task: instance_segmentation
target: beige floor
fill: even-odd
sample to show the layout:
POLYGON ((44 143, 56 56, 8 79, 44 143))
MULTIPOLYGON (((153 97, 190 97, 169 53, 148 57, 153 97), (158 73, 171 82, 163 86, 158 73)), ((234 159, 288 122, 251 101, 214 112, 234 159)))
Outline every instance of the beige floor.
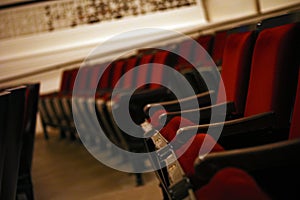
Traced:
POLYGON ((35 196, 35 200, 81 200, 85 199, 100 200, 123 200, 128 199, 151 200, 162 199, 161 193, 159 188, 157 179, 153 173, 149 173, 143 174, 145 185, 138 187, 135 186, 135 176, 127 173, 117 171, 102 164, 89 154, 80 142, 73 142, 67 139, 63 140, 59 139, 57 132, 52 131, 49 141, 45 141, 41 134, 37 134, 35 144, 33 165, 32 174, 35 196))

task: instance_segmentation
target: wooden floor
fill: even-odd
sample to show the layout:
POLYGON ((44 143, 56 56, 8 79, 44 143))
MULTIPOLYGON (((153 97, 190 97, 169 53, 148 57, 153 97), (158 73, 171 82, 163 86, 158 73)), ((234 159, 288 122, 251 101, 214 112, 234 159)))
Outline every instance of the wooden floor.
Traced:
POLYGON ((150 200, 163 199, 154 173, 147 173, 142 175, 145 182, 143 186, 135 187, 135 175, 118 171, 110 168, 102 164, 89 154, 82 144, 77 141, 71 141, 67 139, 60 140, 57 131, 51 131, 50 138, 47 142, 41 134, 37 134, 35 142, 32 175, 34 187, 35 199, 38 200, 87 200, 85 199, 100 200, 123 200, 131 199, 150 200))

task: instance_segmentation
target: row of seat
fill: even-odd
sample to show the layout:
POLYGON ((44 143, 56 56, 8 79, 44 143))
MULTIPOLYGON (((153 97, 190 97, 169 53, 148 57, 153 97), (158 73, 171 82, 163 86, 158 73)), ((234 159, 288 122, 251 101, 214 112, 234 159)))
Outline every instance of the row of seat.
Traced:
MULTIPOLYGON (((100 139, 96 140, 99 131, 96 127, 100 124, 110 141, 117 145, 135 152, 145 151, 141 141, 121 133, 119 129, 114 126, 114 121, 110 120, 111 114, 111 106, 116 105, 121 102, 129 91, 139 89, 135 91, 131 109, 133 114, 133 118, 137 124, 141 123, 141 115, 144 115, 143 108, 146 104, 153 102, 170 100, 175 98, 171 91, 167 88, 160 86, 170 84, 168 79, 172 79, 163 68, 159 68, 159 63, 168 66, 184 75, 193 86, 196 93, 207 91, 207 87, 199 75, 188 61, 191 61, 208 74, 210 73, 209 63, 206 52, 202 52, 202 49, 195 47, 195 44, 200 44, 212 57, 220 66, 222 62, 222 54, 224 46, 224 40, 227 35, 227 31, 219 31, 214 34, 206 35, 201 35, 194 40, 188 39, 159 48, 141 49, 136 55, 125 58, 118 59, 112 62, 107 62, 91 66, 86 66, 79 68, 70 69, 63 71, 60 90, 55 93, 40 95, 39 109, 45 134, 45 138, 48 138, 47 127, 55 127, 61 129, 61 136, 65 137, 68 131, 72 139, 76 139, 77 135, 75 132, 88 133, 88 136, 79 138, 90 145, 99 146, 103 151, 109 144, 100 139), (113 90, 117 91, 118 96, 111 100, 111 95, 113 90), (97 119, 93 119, 92 114, 96 109, 97 119), (158 81, 162 85, 156 84, 151 84, 158 81), (127 75, 122 79, 120 79, 125 73, 127 75), (74 115, 79 116, 74 121, 74 115)), ((179 85, 173 86, 180 88, 180 82, 178 81, 172 81, 179 85)), ((218 77, 216 77, 214 85, 217 85, 218 77)), ((139 132, 143 132, 140 128, 139 132)))
POLYGON ((171 110, 182 101, 162 102, 146 105, 145 110, 149 116, 148 110, 158 108, 142 125, 146 134, 152 135, 147 141, 149 152, 157 150, 157 156, 153 158, 153 165, 162 169, 156 171, 166 199, 182 199, 187 197, 199 199, 295 199, 299 198, 297 187, 290 181, 300 179, 298 155, 300 151, 299 129, 300 83, 300 36, 299 12, 294 13, 264 20, 260 22, 255 30, 246 30, 230 33, 227 38, 223 56, 223 61, 221 74, 223 82, 219 86, 216 97, 211 106, 197 109, 175 111, 171 110), (214 111, 218 114, 218 118, 213 118, 214 111))
MULTIPOLYGON (((95 92, 96 99, 108 100, 113 89, 124 92, 144 83, 154 81, 160 81, 164 84, 168 84, 168 77, 164 76, 164 70, 153 70, 154 66, 151 66, 151 63, 163 64, 171 67, 181 72, 190 78, 190 83, 194 83, 198 79, 191 75, 190 64, 183 58, 187 58, 195 62, 200 64, 204 53, 195 52, 195 41, 186 39, 177 43, 168 44, 168 48, 179 54, 181 58, 165 50, 150 48, 152 49, 140 49, 138 54, 127 58, 122 58, 111 62, 107 62, 91 66, 86 66, 82 67, 78 75, 79 68, 68 69, 62 73, 60 90, 54 93, 41 95, 39 108, 45 135, 47 139, 47 126, 57 127, 60 128, 63 136, 65 131, 70 131, 71 137, 75 137, 74 133, 75 131, 72 113, 71 99, 74 86, 76 80, 76 97, 86 98, 93 97, 95 92), (138 66, 144 64, 148 65, 141 70, 130 73, 128 72, 138 66), (126 77, 119 83, 117 88, 114 88, 121 76, 126 73, 126 77), (100 74, 102 78, 98 81, 100 74)), ((214 35, 198 36, 197 41, 203 48, 212 53, 214 59, 221 65, 221 58, 224 38, 226 37, 226 31, 221 31, 214 35), (213 45, 214 40, 216 45, 213 45)), ((138 90, 143 90, 156 89, 161 86, 155 84, 150 84, 138 90)), ((200 90, 196 92, 205 91, 204 83, 202 88, 198 86, 193 88, 200 90)), ((201 65, 206 65, 203 62, 201 65)), ((170 99, 174 97, 167 97, 170 99)), ((139 114, 143 114, 141 111, 139 114)))
MULTIPOLYGON (((41 113, 45 134, 47 126, 59 127, 63 132, 67 130, 73 133, 79 130, 81 139, 84 143, 101 151, 113 151, 109 144, 99 136, 99 124, 111 142, 124 149, 133 152, 147 152, 147 148, 140 136, 145 135, 142 127, 130 127, 127 132, 121 129, 116 123, 113 113, 126 113, 128 109, 126 102, 130 97, 129 111, 132 119, 136 124, 140 125, 148 118, 156 129, 161 129, 162 138, 171 141, 177 134, 177 130, 189 132, 190 128, 183 129, 182 126, 192 126, 209 121, 213 109, 225 110, 223 105, 227 106, 226 116, 219 116, 227 119, 238 120, 241 116, 248 117, 263 111, 275 110, 284 113, 277 118, 268 114, 267 120, 275 118, 276 122, 271 125, 256 122, 247 118, 248 127, 241 129, 248 132, 247 136, 231 137, 222 137, 219 141, 225 149, 229 148, 251 146, 257 142, 257 137, 250 137, 249 132, 254 132, 253 124, 259 123, 263 133, 267 128, 282 134, 278 134, 274 141, 286 138, 289 126, 288 117, 290 115, 293 96, 292 93, 297 72, 291 68, 284 72, 279 66, 287 60, 291 62, 295 61, 292 57, 297 51, 286 51, 284 43, 273 43, 272 40, 282 41, 281 37, 286 38, 285 34, 292 34, 291 38, 296 37, 291 33, 282 32, 278 35, 264 36, 268 39, 258 39, 264 35, 275 30, 267 30, 275 20, 265 20, 257 26, 257 23, 239 27, 235 29, 217 32, 214 36, 210 35, 202 36, 196 39, 210 54, 213 59, 218 65, 222 65, 221 72, 223 82, 219 82, 219 75, 210 67, 211 63, 189 40, 174 45, 182 57, 189 58, 195 66, 199 66, 196 71, 186 59, 179 58, 168 51, 159 51, 155 49, 143 49, 138 55, 95 66, 86 67, 63 72, 62 85, 60 92, 49 95, 41 96, 39 109, 41 113), (170 82, 164 74, 164 69, 157 70, 156 65, 151 63, 165 64, 179 71, 187 77, 197 94, 196 98, 187 97, 179 105, 173 93, 169 90, 156 84, 146 84, 157 80, 170 82), (179 107, 187 109, 195 108, 193 104, 189 103, 189 99, 196 99, 202 107, 213 103, 217 106, 200 110, 200 119, 192 120, 194 115, 189 112, 175 112, 179 107), (214 91, 202 92, 208 89, 202 77, 204 73, 199 74, 197 70, 206 70, 208 65, 210 85, 214 85, 214 91), (290 79, 280 78, 277 83, 284 82, 289 90, 279 90, 274 82, 276 74, 289 74, 290 79), (261 75, 272 74, 274 78, 266 78, 267 82, 261 83, 261 75), (134 95, 128 97, 130 91, 141 85, 145 85, 139 91, 135 91, 134 95), (254 84, 261 84, 265 86, 273 86, 272 91, 254 84), (111 99, 112 91, 117 86, 117 96, 111 99), (253 65, 258 66, 255 75, 252 75, 253 65), (258 93, 250 92, 250 88, 260 89, 258 93), (257 94, 263 95, 268 93, 268 99, 265 95, 257 100, 257 94), (158 108, 157 112, 149 118, 149 109, 153 113, 158 108), (165 121, 169 122, 164 128, 160 121, 165 121), (275 98, 285 95, 284 101, 275 98), (187 119, 178 118, 177 115, 184 115, 187 119), (261 67, 269 65, 277 67, 273 68, 261 67), (274 92, 278 90, 286 92, 286 94, 274 92), (142 70, 136 67, 144 64, 142 70), (266 104, 261 104, 262 99, 266 100, 266 104), (221 83, 225 84, 226 92, 225 92, 221 83), (162 105, 168 112, 161 110, 162 105), (286 59, 285 55, 290 55, 290 59, 286 59), (92 115, 96 111, 97 119, 92 115), (161 102, 172 99, 172 102, 161 102), (134 133, 134 137, 126 132, 134 133), (120 79, 126 73, 125 79, 120 79), (179 121, 185 121, 180 126, 179 121), (273 124, 278 125, 273 130, 273 124), (263 49, 266 45, 270 49, 263 49), (270 53, 263 57, 263 53, 270 53), (119 79, 120 85, 116 86, 119 79), (102 72, 102 78, 98 80, 102 72), (257 108, 254 106, 263 105, 257 108), (257 63, 253 64, 254 59, 257 63)), ((197 156, 198 150, 189 150, 193 156, 188 156, 189 162, 180 162, 184 169, 193 169, 193 162, 197 156)), ((222 132, 241 132, 240 129, 236 131, 231 128, 232 121, 228 121, 229 127, 222 132)), ((195 131, 204 132, 208 128, 202 125, 195 131)), ((177 89, 181 86, 181 79, 176 76, 177 89)), ((173 187, 163 181, 162 184, 174 191, 173 187)), ((122 121, 126 124, 128 116, 121 117, 122 121)), ((169 197, 170 190, 165 188, 164 193, 169 197)), ((259 143, 265 143, 269 137, 264 135, 265 140, 259 143)), ((110 157, 117 156, 115 152, 111 152, 110 157)), ((141 184, 141 178, 138 174, 138 184, 141 184)), ((289 49, 292 49, 296 42, 290 45, 289 49)), ((163 176, 162 180, 166 180, 168 176, 163 176)), ((253 120, 260 122, 260 117, 253 120)), ((184 144, 189 141, 180 141, 184 144)), ((281 24, 275 23, 276 27, 281 24)), ((288 66, 286 62, 283 66, 288 66)), ((199 113, 197 109, 193 111, 199 113)))
POLYGON ((38 107, 39 91, 40 83, 31 83, 29 84, 24 84, 0 89, 0 138, 0 184, 0 199, 14 200, 17 199, 34 199, 33 186, 31 178, 31 169, 33 156, 36 121, 38 107))
MULTIPOLYGON (((121 146, 128 151, 133 152, 147 152, 142 138, 144 137, 144 132, 142 128, 131 123, 131 119, 136 124, 142 124, 149 114, 148 112, 141 114, 142 111, 146 105, 147 101, 151 98, 161 95, 162 94, 155 94, 146 92, 141 95, 134 95, 130 96, 129 108, 128 107, 126 97, 118 99, 118 101, 115 101, 104 103, 101 111, 103 118, 101 118, 100 123, 102 122, 105 129, 111 135, 115 134, 118 139, 114 144, 126 144, 121 146), (117 122, 114 113, 116 113, 119 119, 117 122), (130 117, 126 116, 129 109, 130 117)), ((183 61, 181 66, 185 67, 185 69, 181 71, 190 82, 193 85, 194 93, 199 94, 195 97, 201 100, 200 104, 207 106, 213 100, 219 84, 219 70, 222 71, 223 66, 218 68, 214 67, 214 63, 207 61, 204 57, 195 63, 190 64, 183 61), (214 91, 208 91, 207 83, 204 80, 203 75, 210 83, 214 91), (200 64, 202 60, 206 64, 200 64)), ((222 49, 221 52, 223 52, 225 43, 228 33, 234 31, 230 29, 230 31, 226 30, 220 31, 215 34, 215 38, 212 49, 222 49)), ((184 103, 180 105, 174 105, 169 101, 165 104, 160 101, 156 105, 159 109, 162 106, 172 107, 171 109, 185 108, 186 109, 196 108, 199 104, 191 104, 188 96, 184 103)), ((178 78, 174 81, 178 83, 174 88, 182 91, 182 79, 178 78)), ((219 64, 222 64, 223 57, 219 58, 212 52, 219 52, 215 50, 211 52, 211 56, 218 60, 219 64)), ((147 168, 146 163, 136 163, 133 161, 134 165, 138 165, 132 168, 144 168, 140 165, 146 165, 143 167, 147 168)), ((208 36, 203 36, 204 40, 207 41, 208 36)), ((247 26, 247 29, 252 29, 253 26, 247 26)), ((166 92, 163 96, 170 96, 166 92)), ((154 109, 149 112, 153 112, 156 110, 154 109)), ((187 96, 187 92, 183 97, 187 96)), ((151 120, 152 124, 155 120, 151 120)), ((123 158, 129 160, 131 158, 123 158)), ((146 107, 147 112, 149 107, 146 107)), ((172 102, 177 101, 173 99, 172 102)), ((189 49, 188 47, 185 51, 189 49)))

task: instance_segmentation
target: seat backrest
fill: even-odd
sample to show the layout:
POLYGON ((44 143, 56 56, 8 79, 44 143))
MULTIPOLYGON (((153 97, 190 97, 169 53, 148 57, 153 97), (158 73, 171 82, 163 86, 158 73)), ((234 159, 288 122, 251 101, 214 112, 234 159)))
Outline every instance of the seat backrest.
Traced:
POLYGON ((217 103, 221 103, 227 101, 233 101, 235 104, 237 113, 243 114, 247 92, 250 71, 251 61, 253 51, 253 47, 255 43, 256 36, 256 32, 252 31, 247 32, 233 33, 227 37, 227 39, 224 50, 221 76, 224 84, 226 95, 226 97, 221 90, 218 92, 217 103))
POLYGON ((77 90, 76 95, 83 96, 86 94, 87 94, 90 80, 91 72, 92 72, 90 67, 86 66, 80 68, 80 73, 77 73, 76 79, 76 88, 78 91, 77 90))
POLYGON ((5 91, 1 91, 3 92, 0 92, 0 197, 1 195, 2 179, 4 163, 5 150, 6 140, 5 141, 6 134, 5 129, 6 131, 6 117, 8 113, 8 102, 10 93, 5 91))
POLYGON ((196 40, 202 47, 206 52, 203 52, 201 48, 194 48, 193 54, 193 58, 192 59, 194 63, 197 63, 197 66, 194 67, 209 66, 210 64, 210 59, 206 57, 209 55, 211 56, 212 54, 212 48, 214 39, 214 35, 210 34, 207 35, 200 35, 196 40))
POLYGON ((227 167, 218 171, 211 179, 208 184, 202 187, 194 193, 198 199, 216 199, 220 200, 233 199, 238 199, 251 200, 255 199, 266 200, 270 200, 270 198, 259 186, 259 185, 253 177, 245 171, 238 168, 231 167, 227 167))
POLYGON ((120 85, 121 85, 123 89, 130 89, 133 85, 134 74, 132 70, 138 63, 139 59, 137 56, 133 56, 128 58, 127 57, 124 70, 123 74, 127 74, 126 75, 121 81, 120 85))
POLYGON ((94 91, 95 90, 100 91, 102 89, 100 83, 99 84, 100 80, 100 76, 104 71, 108 63, 104 62, 105 63, 96 64, 90 67, 92 72, 90 78, 89 88, 90 92, 94 91))
POLYGON ((139 85, 144 85, 147 81, 147 79, 149 79, 151 72, 152 62, 154 58, 155 54, 151 53, 152 54, 145 54, 141 57, 139 62, 137 66, 140 67, 139 70, 137 70, 136 76, 134 78, 135 83, 133 84, 133 88, 134 88, 139 85))
POLYGON ((61 78, 61 83, 59 92, 60 94, 64 94, 68 91, 70 78, 71 78, 71 70, 64 70, 61 78))
POLYGON ((196 39, 196 40, 207 52, 211 54, 212 50, 213 44, 215 37, 213 34, 207 34, 205 35, 201 35, 197 38, 196 39))
POLYGON ((222 65, 223 58, 223 54, 226 42, 227 34, 227 30, 222 30, 224 31, 218 31, 215 33, 213 45, 212 49, 211 56, 217 67, 222 65))
POLYGON ((10 93, 8 107, 8 114, 6 117, 6 128, 5 132, 6 136, 5 139, 6 141, 3 173, 2 182, 1 195, 0 199, 4 199, 11 200, 16 199, 16 194, 18 174, 20 159, 21 148, 22 142, 22 134, 24 122, 25 105, 26 91, 26 86, 21 86, 8 89, 10 93))
POLYGON ((71 73, 68 86, 67 93, 69 95, 71 95, 74 87, 75 81, 76 80, 79 68, 76 68, 72 69, 70 73, 71 73))
POLYGON ((25 116, 24 125, 23 138, 23 142, 21 152, 20 162, 21 164, 19 170, 19 176, 25 174, 30 173, 31 171, 34 147, 35 135, 36 125, 37 113, 38 101, 40 84, 38 83, 34 83, 36 84, 27 84, 26 103, 25 116))
POLYGON ((113 62, 105 62, 104 65, 105 70, 102 74, 100 78, 98 88, 101 89, 112 89, 111 86, 111 82, 110 82, 112 74, 113 74, 114 67, 115 63, 113 62))
POLYGON ((169 80, 168 74, 165 67, 174 67, 175 55, 169 52, 164 50, 160 50, 155 53, 152 64, 151 64, 149 73, 150 75, 147 80, 150 84, 147 86, 151 89, 153 89, 161 87, 161 85, 167 85, 169 80), (161 84, 154 84, 154 82, 162 83, 161 84))
POLYGON ((299 124, 300 118, 300 70, 299 70, 297 91, 296 94, 295 103, 294 105, 292 118, 291 123, 289 138, 290 139, 300 138, 300 122, 299 124))
POLYGON ((249 116, 265 112, 269 112, 272 111, 276 113, 277 120, 276 124, 278 128, 285 128, 289 126, 289 119, 296 88, 297 74, 297 69, 299 65, 299 41, 299 24, 288 24, 286 25, 265 29, 261 31, 257 39, 254 49, 249 84, 247 99, 246 98, 245 116, 249 116))
POLYGON ((186 60, 182 58, 185 58, 192 59, 193 55, 193 51, 194 49, 193 45, 193 41, 189 39, 185 39, 177 44, 177 47, 175 51, 178 53, 179 57, 177 61, 178 61, 177 65, 181 65, 186 64, 186 60))
POLYGON ((115 62, 113 71, 111 75, 111 81, 110 79, 111 84, 111 88, 115 88, 116 85, 120 79, 123 74, 125 66, 125 59, 120 59, 116 61, 115 62))

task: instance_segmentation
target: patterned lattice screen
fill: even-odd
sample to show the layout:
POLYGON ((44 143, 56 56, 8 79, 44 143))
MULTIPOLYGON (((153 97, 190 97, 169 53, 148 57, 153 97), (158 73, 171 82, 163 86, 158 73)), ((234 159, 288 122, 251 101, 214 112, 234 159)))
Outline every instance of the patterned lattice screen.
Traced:
POLYGON ((64 1, 52 1, 12 8, 0 10, 0 17, 1 21, 0 26, 0 39, 20 36, 23 35, 32 34, 50 31, 54 31, 65 28, 76 27, 84 25, 88 25, 98 23, 105 21, 119 20, 131 16, 136 16, 176 9, 183 7, 196 5, 198 0, 122 0, 68 0, 64 1))

